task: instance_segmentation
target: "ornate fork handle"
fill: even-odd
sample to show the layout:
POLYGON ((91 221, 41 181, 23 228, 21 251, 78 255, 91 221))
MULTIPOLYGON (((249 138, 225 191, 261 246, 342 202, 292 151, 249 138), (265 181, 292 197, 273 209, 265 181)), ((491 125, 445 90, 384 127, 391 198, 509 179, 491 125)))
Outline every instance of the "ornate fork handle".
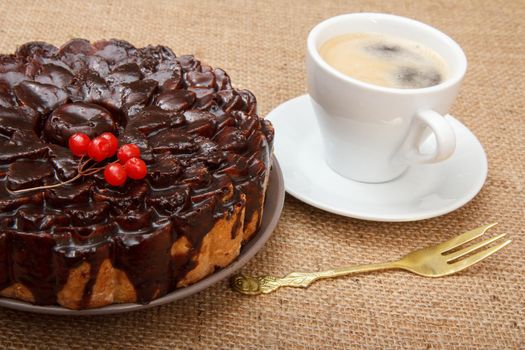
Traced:
POLYGON ((232 278, 231 283, 232 288, 240 293, 252 295, 263 294, 268 294, 282 287, 288 287, 305 288, 309 286, 314 282, 321 279, 333 278, 347 275, 355 273, 360 273, 388 269, 401 268, 397 261, 384 263, 343 267, 323 271, 311 272, 293 272, 281 278, 270 276, 265 276, 253 277, 242 275, 237 275, 232 278))

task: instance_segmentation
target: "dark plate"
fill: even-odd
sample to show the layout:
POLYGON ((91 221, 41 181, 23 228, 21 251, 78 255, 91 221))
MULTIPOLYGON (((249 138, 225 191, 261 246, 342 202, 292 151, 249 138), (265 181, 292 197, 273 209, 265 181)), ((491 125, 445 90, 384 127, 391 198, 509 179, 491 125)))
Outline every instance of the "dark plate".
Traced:
POLYGON ((190 286, 176 290, 145 305, 132 303, 120 304, 115 304, 100 308, 84 310, 72 310, 58 306, 40 306, 12 299, 4 298, 0 298, 0 306, 23 311, 46 314, 79 316, 88 315, 97 315, 121 313, 146 309, 175 301, 199 292, 228 277, 245 265, 263 246, 270 236, 275 228, 279 219, 283 206, 285 193, 282 173, 279 165, 275 157, 273 159, 273 167, 270 176, 262 222, 259 232, 243 247, 239 256, 233 263, 196 283, 190 286))

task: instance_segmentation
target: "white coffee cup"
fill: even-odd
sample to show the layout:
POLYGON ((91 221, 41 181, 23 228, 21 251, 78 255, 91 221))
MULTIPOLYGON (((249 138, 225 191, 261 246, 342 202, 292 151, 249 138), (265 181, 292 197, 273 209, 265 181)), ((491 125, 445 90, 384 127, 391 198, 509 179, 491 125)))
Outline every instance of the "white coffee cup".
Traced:
POLYGON ((453 154, 456 142, 454 130, 443 116, 447 114, 458 92, 467 68, 467 61, 464 53, 458 44, 446 35, 434 28, 414 20, 393 15, 376 13, 353 13, 327 19, 314 27, 309 34, 307 41, 307 67, 308 89, 323 139, 325 160, 332 169, 344 177, 358 181, 375 183, 390 181, 403 173, 409 165, 417 163, 432 163, 445 160, 453 154), (323 60, 318 50, 329 38, 353 32, 369 32, 386 34, 418 42, 438 53, 447 62, 448 78, 436 86, 414 89, 401 89, 378 86, 357 80, 338 71, 323 60), (418 148, 429 130, 435 135, 436 149, 432 154, 422 154, 418 148))

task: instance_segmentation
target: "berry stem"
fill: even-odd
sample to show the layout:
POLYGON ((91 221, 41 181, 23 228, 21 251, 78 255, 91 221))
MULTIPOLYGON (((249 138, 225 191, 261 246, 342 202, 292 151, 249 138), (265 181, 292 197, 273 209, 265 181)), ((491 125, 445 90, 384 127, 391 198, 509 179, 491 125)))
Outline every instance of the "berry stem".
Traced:
POLYGON ((11 193, 17 194, 27 192, 44 189, 47 189, 56 188, 67 184, 73 182, 82 176, 84 176, 82 174, 78 173, 76 176, 68 180, 62 182, 62 181, 56 184, 52 185, 47 185, 29 188, 25 189, 17 190, 14 191, 10 190, 6 187, 6 190, 11 193))
MULTIPOLYGON (((18 194, 33 191, 46 189, 50 189, 60 187, 73 182, 83 176, 91 176, 104 169, 106 167, 101 167, 93 168, 94 164, 89 167, 86 170, 85 167, 91 160, 90 158, 82 163, 83 155, 79 161, 77 169, 77 175, 70 179, 65 181, 60 181, 59 183, 51 185, 46 185, 29 188, 17 190, 14 191, 10 190, 6 187, 7 191, 13 194, 18 194)), ((116 160, 110 163, 110 164, 119 162, 116 160)))

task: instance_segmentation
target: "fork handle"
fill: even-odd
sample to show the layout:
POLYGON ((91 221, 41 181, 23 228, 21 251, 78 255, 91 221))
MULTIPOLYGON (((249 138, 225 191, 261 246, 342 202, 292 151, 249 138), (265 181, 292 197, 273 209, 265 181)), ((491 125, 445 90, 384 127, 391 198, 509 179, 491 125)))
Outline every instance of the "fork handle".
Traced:
MULTIPOLYGON (((258 293, 268 294, 282 287, 297 287, 306 288, 314 282, 321 279, 335 278, 352 274, 376 271, 381 270, 401 268, 398 261, 395 262, 390 262, 371 264, 341 267, 328 270, 313 272, 293 272, 281 278, 277 278, 272 276, 262 276, 257 278, 258 282, 258 293)), ((241 292, 244 290, 237 289, 241 292)), ((256 293, 249 293, 252 294, 258 294, 256 293)))
POLYGON ((393 262, 389 262, 369 264, 357 265, 341 267, 336 268, 324 271, 322 271, 323 277, 321 278, 332 278, 346 276, 352 274, 370 272, 381 270, 393 269, 402 268, 397 261, 393 262))

